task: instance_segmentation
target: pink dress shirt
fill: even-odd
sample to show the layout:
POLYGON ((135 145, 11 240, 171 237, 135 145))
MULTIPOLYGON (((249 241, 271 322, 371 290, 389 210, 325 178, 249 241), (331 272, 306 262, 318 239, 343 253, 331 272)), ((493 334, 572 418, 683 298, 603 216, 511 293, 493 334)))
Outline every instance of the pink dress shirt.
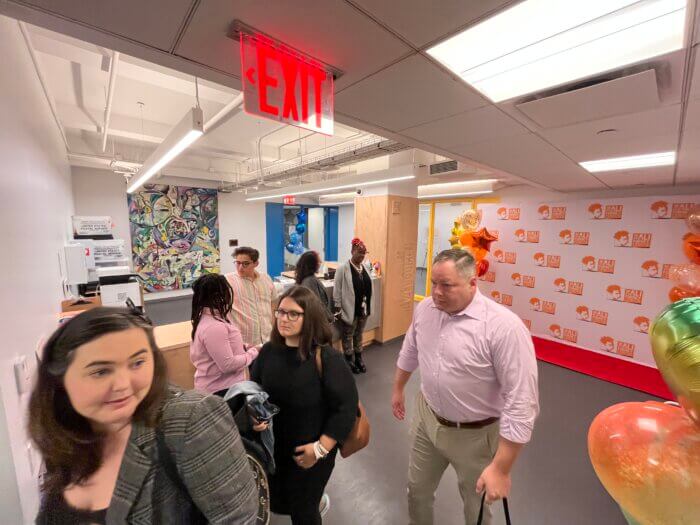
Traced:
POLYGON ((416 306, 412 323, 405 337, 396 366, 409 373, 420 367, 422 392, 428 405, 441 417, 454 422, 478 421, 491 417, 500 417, 500 436, 516 443, 525 443, 530 440, 535 420, 539 411, 537 366, 532 339, 524 324, 516 314, 484 296, 477 290, 472 302, 461 312, 451 315, 438 309, 429 297, 416 306))
POLYGON ((272 303, 277 298, 273 280, 266 274, 256 272, 254 279, 243 277, 234 272, 225 275, 233 290, 233 309, 231 315, 234 322, 240 329, 243 340, 249 346, 263 344, 269 340, 273 324, 272 303))
POLYGON ((205 392, 212 393, 229 388, 234 384, 245 380, 247 367, 258 356, 258 347, 251 347, 246 351, 239 329, 235 324, 221 320, 205 310, 198 325, 194 338, 190 346, 190 358, 196 369, 194 377, 194 383, 195 389, 205 392))

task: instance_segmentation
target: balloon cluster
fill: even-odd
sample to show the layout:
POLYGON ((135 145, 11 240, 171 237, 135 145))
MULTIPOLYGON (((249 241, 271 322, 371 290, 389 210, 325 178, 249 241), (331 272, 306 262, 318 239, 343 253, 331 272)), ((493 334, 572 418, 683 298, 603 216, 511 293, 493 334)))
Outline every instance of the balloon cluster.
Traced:
POLYGON ((303 254, 307 249, 303 246, 303 236, 307 229, 307 215, 303 208, 296 214, 297 222, 294 232, 290 233, 289 241, 286 245, 286 250, 290 253, 297 255, 303 254))
POLYGON ((673 302, 686 298, 700 296, 700 206, 695 206, 689 213, 686 219, 686 224, 690 231, 683 238, 683 250, 691 263, 674 267, 669 271, 669 278, 677 284, 669 291, 669 299, 673 302))
POLYGON ((651 401, 640 403, 624 403, 612 406, 600 413, 591 424, 588 437, 589 454, 595 471, 605 488, 622 508, 631 523, 674 525, 700 523, 700 412, 700 297, 679 300, 669 305, 656 317, 649 331, 654 358, 661 374, 681 406, 674 406, 651 401))
POLYGON ((489 263, 485 258, 490 251, 490 244, 498 239, 485 228, 477 229, 481 221, 481 217, 478 211, 473 209, 469 209, 464 212, 454 221, 454 225, 451 231, 452 235, 449 240, 450 244, 453 249, 466 249, 471 253, 476 261, 477 275, 482 276, 488 271, 489 263))

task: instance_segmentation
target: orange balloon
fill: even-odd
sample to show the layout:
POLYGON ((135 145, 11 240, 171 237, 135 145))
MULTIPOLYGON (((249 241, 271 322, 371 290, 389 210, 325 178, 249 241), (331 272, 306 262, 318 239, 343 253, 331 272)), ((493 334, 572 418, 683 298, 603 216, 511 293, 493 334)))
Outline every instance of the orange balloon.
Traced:
POLYGON ((700 523, 700 438, 697 427, 681 408, 650 401, 642 403, 623 403, 607 408, 596 417, 590 427, 588 437, 588 446, 591 462, 599 479, 615 501, 640 523, 671 525, 685 523, 700 523))
POLYGON ((683 248, 684 252, 689 259, 691 261, 696 264, 700 264, 700 236, 693 233, 687 233, 683 238, 683 248))
POLYGON ((694 292, 678 286, 674 286, 669 292, 668 296, 671 302, 675 302, 685 298, 694 297, 698 295, 694 292))

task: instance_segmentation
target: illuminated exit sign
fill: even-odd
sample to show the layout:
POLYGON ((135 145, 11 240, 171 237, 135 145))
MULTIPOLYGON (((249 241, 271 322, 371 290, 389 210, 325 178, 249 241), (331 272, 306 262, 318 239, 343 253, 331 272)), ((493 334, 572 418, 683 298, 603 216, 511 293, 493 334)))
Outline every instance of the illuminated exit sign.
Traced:
POLYGON ((251 32, 240 32, 241 56, 241 68, 245 111, 250 114, 267 118, 328 135, 333 135, 333 100, 334 78, 332 71, 319 62, 265 36, 251 32))
POLYGON ((283 197, 283 204, 286 205, 295 205, 295 196, 291 195, 288 195, 283 197))

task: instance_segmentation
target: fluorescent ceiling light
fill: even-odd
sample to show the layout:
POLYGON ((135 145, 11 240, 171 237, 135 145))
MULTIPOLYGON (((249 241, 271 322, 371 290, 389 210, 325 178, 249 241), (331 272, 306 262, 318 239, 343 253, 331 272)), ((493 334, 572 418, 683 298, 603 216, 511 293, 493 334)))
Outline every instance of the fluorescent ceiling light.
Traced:
POLYGON ((409 176, 406 176, 363 182, 334 186, 320 188, 293 192, 289 192, 271 195, 258 196, 246 199, 246 201, 252 201, 265 200, 288 196, 306 195, 308 194, 319 193, 331 190, 343 189, 361 187, 377 185, 385 183, 414 179, 414 174, 409 176))
POLYGON ((493 192, 493 190, 478 190, 480 191, 461 192, 438 194, 423 195, 418 197, 419 199, 442 198, 447 197, 468 196, 473 195, 488 194, 493 192))
POLYGON ((482 184, 483 185, 492 184, 499 181, 497 179, 481 179, 477 180, 470 180, 453 182, 445 183, 435 183, 418 186, 419 191, 423 189, 437 189, 454 187, 461 186, 465 186, 482 184))
POLYGON ((527 0, 475 26, 467 29, 427 50, 429 54, 495 103, 601 73, 645 60, 683 48, 686 10, 686 0, 592 0, 575 2, 558 0, 527 0))
POLYGON ((127 189, 127 193, 133 193, 194 142, 203 135, 203 113, 200 107, 193 107, 173 129, 144 163, 141 168, 133 177, 133 181, 127 189))
POLYGON ((621 170, 625 170, 672 165, 676 163, 676 155, 675 151, 664 152, 633 156, 604 159, 584 162, 579 163, 581 167, 592 173, 621 170))

